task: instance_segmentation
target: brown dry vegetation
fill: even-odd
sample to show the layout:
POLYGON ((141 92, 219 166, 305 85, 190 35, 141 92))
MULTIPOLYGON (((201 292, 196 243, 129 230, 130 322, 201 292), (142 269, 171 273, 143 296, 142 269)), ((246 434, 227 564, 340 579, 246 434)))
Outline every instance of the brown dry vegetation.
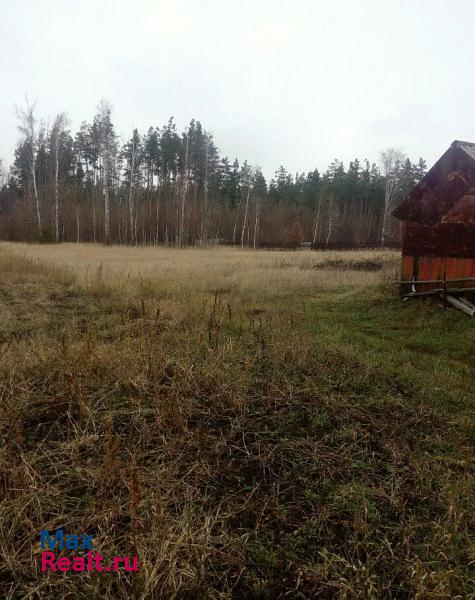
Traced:
POLYGON ((384 276, 394 277, 399 264, 399 253, 387 250, 359 250, 347 252, 325 251, 279 251, 245 250, 229 247, 201 249, 191 248, 184 250, 173 248, 100 246, 89 244, 36 245, 4 242, 0 248, 13 251, 15 255, 30 258, 42 265, 55 265, 66 269, 84 285, 94 286, 100 280, 109 286, 135 292, 143 283, 144 279, 161 294, 165 292, 178 299, 179 292, 213 292, 219 290, 236 296, 236 301, 240 301, 243 295, 293 294, 310 289, 361 288, 377 285, 382 281, 381 274, 359 274, 358 262, 377 261, 384 265, 384 276), (322 269, 327 272, 315 273, 322 269))
POLYGON ((0 596, 6 598, 240 598, 417 599, 474 598, 473 548, 473 324, 467 317, 423 303, 401 303, 392 285, 397 267, 397 254, 386 252, 325 253, 97 247, 80 245, 40 246, 1 244, 0 249, 0 554, 0 596), (139 574, 41 574, 38 564, 39 530, 60 528, 68 532, 86 531, 94 535, 95 547, 102 555, 139 554, 139 574), (365 261, 382 263, 381 270, 361 270, 365 261))

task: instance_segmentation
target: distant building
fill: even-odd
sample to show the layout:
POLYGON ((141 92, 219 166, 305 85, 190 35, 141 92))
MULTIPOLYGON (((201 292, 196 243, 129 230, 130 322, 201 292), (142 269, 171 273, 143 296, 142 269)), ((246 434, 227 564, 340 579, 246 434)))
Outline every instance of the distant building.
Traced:
MULTIPOLYGON (((414 187, 399 207, 393 212, 394 216, 402 221, 401 229, 402 243, 402 277, 403 281, 418 280, 438 280, 443 279, 445 271, 447 279, 455 279, 475 277, 475 143, 454 141, 449 148, 427 173, 420 183, 414 187)), ((474 286, 473 282, 465 282, 461 286, 474 286)), ((435 284, 431 287, 441 287, 435 284)))

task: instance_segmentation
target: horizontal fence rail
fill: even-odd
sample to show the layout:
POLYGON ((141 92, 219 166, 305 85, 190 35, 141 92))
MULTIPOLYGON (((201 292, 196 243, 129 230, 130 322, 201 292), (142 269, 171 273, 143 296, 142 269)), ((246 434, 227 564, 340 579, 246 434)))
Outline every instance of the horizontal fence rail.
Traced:
POLYGON ((429 280, 410 280, 397 282, 396 285, 406 285, 421 284, 446 283, 457 283, 462 282, 475 281, 475 277, 470 277, 468 278, 447 279, 429 280))

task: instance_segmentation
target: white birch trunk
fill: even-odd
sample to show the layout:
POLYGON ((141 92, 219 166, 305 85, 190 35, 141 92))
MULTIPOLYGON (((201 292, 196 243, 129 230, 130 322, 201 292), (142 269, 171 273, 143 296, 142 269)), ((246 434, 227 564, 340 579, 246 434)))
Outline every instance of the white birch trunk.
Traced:
POLYGON ((248 186, 245 208, 241 233, 241 245, 242 249, 244 247, 244 243, 246 227, 247 223, 248 209, 250 194, 251 187, 251 183, 249 180, 248 186))
POLYGON ((105 243, 109 243, 110 235, 110 210, 109 187, 108 181, 109 179, 109 171, 108 166, 109 160, 107 150, 106 153, 104 163, 104 179, 103 183, 104 203, 104 229, 105 243))
POLYGON ((40 208, 39 198, 38 194, 36 176, 36 160, 33 156, 31 163, 31 170, 33 189, 35 203, 37 222, 38 227, 39 231, 39 235, 41 235, 42 229, 41 215, 40 208))
POLYGON ((59 216, 60 210, 59 206, 60 202, 59 193, 59 165, 60 149, 61 137, 68 120, 66 115, 64 112, 57 115, 54 121, 53 128, 54 143, 55 165, 54 190, 54 224, 55 228, 54 232, 55 236, 55 240, 58 244, 60 240, 59 227, 59 216))
POLYGON ((55 240, 58 244, 59 240, 59 142, 55 149, 55 175, 54 190, 55 212, 55 240))
POLYGON ((238 204, 237 209, 236 216, 234 222, 233 233, 233 237, 232 239, 234 245, 236 242, 237 225, 240 212, 240 209, 242 201, 242 196, 238 204))
POLYGON ((312 242, 313 246, 317 245, 316 244, 317 239, 318 235, 318 228, 320 217, 321 207, 322 201, 322 197, 321 192, 317 198, 317 202, 315 214, 315 219, 314 232, 312 242))
POLYGON ((179 226, 178 245, 183 247, 185 236, 185 207, 187 187, 188 169, 188 156, 189 144, 188 133, 186 136, 185 158, 184 171, 183 176, 180 207, 179 222, 179 226))
POLYGON ((42 231, 42 226, 40 206, 36 176, 36 143, 37 139, 36 128, 36 119, 34 115, 34 105, 30 105, 28 98, 26 98, 26 105, 24 109, 17 108, 16 111, 19 122, 18 128, 21 133, 29 152, 28 157, 28 161, 33 189, 33 194, 35 206, 37 224, 40 236, 42 231))
POLYGON ((136 229, 136 225, 134 223, 134 182, 135 160, 135 136, 133 133, 132 142, 132 147, 131 168, 130 175, 129 198, 129 207, 130 229, 132 239, 132 243, 133 242, 137 243, 136 229))
POLYGON ((388 232, 389 218, 392 205, 393 201, 394 194, 396 187, 396 182, 391 174, 389 175, 386 181, 385 190, 384 206, 382 227, 381 232, 381 246, 386 245, 388 236, 388 232))
POLYGON ((205 167, 204 195, 204 200, 202 217, 200 237, 200 246, 206 243, 208 235, 208 172, 209 150, 209 137, 207 136, 206 146, 205 167))

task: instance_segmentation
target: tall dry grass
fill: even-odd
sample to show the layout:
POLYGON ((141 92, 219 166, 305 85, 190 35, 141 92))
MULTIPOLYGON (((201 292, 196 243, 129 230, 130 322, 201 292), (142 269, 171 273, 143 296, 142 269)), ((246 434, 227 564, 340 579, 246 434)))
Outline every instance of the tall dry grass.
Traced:
POLYGON ((190 248, 185 250, 172 248, 109 246, 89 244, 35 245, 3 242, 0 247, 15 254, 36 260, 40 264, 51 264, 67 269, 79 278, 82 283, 90 285, 97 281, 98 276, 110 285, 137 286, 137 281, 146 280, 163 289, 190 292, 213 292, 218 289, 232 293, 257 294, 276 294, 305 289, 326 290, 344 287, 358 289, 380 284, 382 276, 393 277, 398 266, 400 254, 396 251, 382 250, 359 250, 342 252, 301 250, 292 251, 244 250, 231 247, 196 249, 190 248), (340 260, 348 262, 375 261, 381 263, 382 270, 369 271, 332 267, 330 262, 340 260), (323 263, 329 263, 328 268, 318 269, 323 263))
POLYGON ((311 599, 470 598, 473 588, 473 448, 470 437, 473 427, 471 340, 474 332, 469 321, 425 304, 402 304, 389 282, 399 259, 394 253, 243 252, 231 249, 191 250, 0 244, 0 596, 8 600, 61 598, 150 599, 311 599), (139 554, 139 574, 41 574, 38 563, 39 530, 60 528, 93 533, 96 549, 104 555, 139 554))

